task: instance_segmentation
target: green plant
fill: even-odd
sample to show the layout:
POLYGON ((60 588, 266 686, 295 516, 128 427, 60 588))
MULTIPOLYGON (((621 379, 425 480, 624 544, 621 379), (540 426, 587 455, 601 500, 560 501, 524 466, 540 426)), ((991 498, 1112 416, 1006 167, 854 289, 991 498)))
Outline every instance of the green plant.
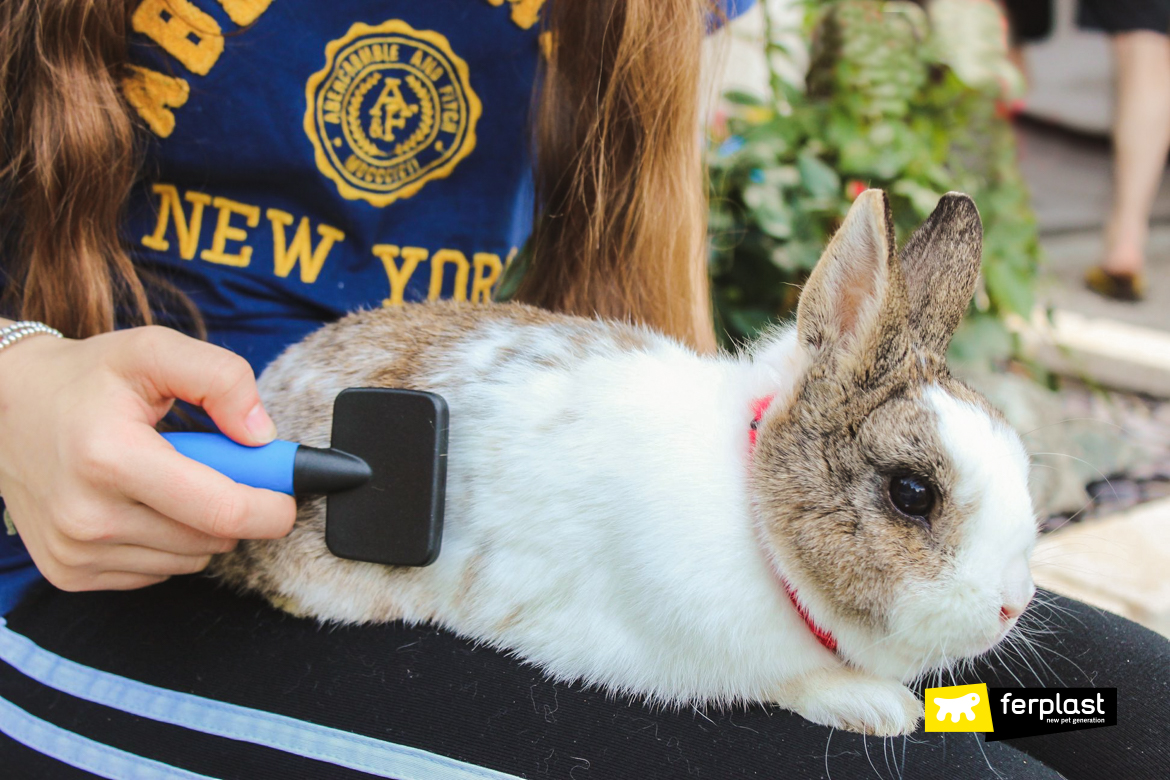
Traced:
POLYGON ((1019 94, 1020 77, 1008 61, 999 11, 986 0, 934 0, 928 14, 912 3, 869 0, 823 0, 806 4, 806 28, 810 42, 810 66, 804 87, 781 78, 773 63, 785 53, 773 37, 770 18, 766 35, 771 94, 763 98, 741 93, 725 94, 726 123, 713 133, 709 162, 711 187, 710 258, 716 312, 726 343, 743 341, 794 310, 800 286, 855 196, 866 187, 879 187, 889 192, 900 242, 931 212, 943 192, 958 190, 972 195, 981 211, 985 229, 982 286, 952 349, 952 358, 968 362, 995 362, 1010 356, 1014 344, 1002 322, 1008 313, 1029 317, 1039 251, 1034 217, 1016 164, 1014 138, 1004 107, 1019 94))

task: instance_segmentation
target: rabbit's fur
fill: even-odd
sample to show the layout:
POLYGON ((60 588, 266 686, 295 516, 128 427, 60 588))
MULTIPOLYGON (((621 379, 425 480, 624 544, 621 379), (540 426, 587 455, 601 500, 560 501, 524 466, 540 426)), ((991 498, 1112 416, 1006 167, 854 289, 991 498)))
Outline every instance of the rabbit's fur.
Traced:
POLYGON ((873 189, 859 197, 805 287, 795 327, 776 331, 744 355, 700 356, 670 338, 630 325, 557 315, 520 305, 420 304, 358 313, 318 331, 285 352, 261 377, 262 395, 283 437, 327 447, 334 397, 346 387, 382 386, 435 390, 449 402, 451 423, 445 529, 440 558, 428 568, 394 568, 334 558, 324 546, 324 500, 303 500, 293 533, 280 540, 245 542, 213 564, 218 575, 293 612, 329 621, 428 621, 516 653, 552 674, 666 702, 776 701, 819 723, 888 736, 912 731, 924 709, 902 682, 989 649, 1012 627, 999 613, 1006 599, 1026 603, 1032 592, 1026 566, 1036 531, 1027 489, 1027 459, 1017 436, 983 398, 948 375, 944 352, 975 288, 982 230, 971 199, 951 193, 896 257, 886 197, 873 189), (928 522, 902 515, 891 502, 887 480, 903 472, 923 475, 936 486, 937 500, 928 522), (797 600, 839 643, 835 653, 819 643, 794 606, 797 600), (754 401, 773 395, 753 447, 748 446, 754 401))

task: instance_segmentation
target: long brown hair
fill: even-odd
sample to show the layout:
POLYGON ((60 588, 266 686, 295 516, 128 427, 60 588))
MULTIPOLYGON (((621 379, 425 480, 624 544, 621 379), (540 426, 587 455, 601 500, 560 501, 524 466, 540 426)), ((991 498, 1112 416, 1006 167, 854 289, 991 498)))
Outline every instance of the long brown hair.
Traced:
MULTIPOLYGON (((538 207, 530 265, 514 297, 552 310, 641 321, 704 350, 714 347, 704 250, 705 189, 698 137, 700 52, 709 3, 705 0, 571 0, 544 4, 547 61, 539 82, 534 121, 535 173, 538 207)), ((42 320, 77 338, 113 329, 116 316, 147 324, 152 320, 146 288, 119 238, 122 210, 138 171, 135 120, 119 89, 127 68, 129 19, 138 0, 5 0, 0 6, 0 224, 8 276, 7 304, 25 318, 42 320)))
POLYGON ((135 313, 143 323, 151 320, 145 289, 120 240, 121 211, 136 176, 135 132, 130 112, 121 95, 120 80, 126 64, 131 0, 5 0, 0 6, 0 209, 8 284, 6 292, 23 318, 42 320, 77 338, 113 329, 117 306, 135 313))
POLYGON ((540 82, 535 119, 537 212, 530 265, 515 297, 550 309, 642 321, 706 350, 714 347, 705 257, 706 197, 699 139, 700 51, 710 5, 702 0, 573 0, 545 4, 552 44, 540 82))

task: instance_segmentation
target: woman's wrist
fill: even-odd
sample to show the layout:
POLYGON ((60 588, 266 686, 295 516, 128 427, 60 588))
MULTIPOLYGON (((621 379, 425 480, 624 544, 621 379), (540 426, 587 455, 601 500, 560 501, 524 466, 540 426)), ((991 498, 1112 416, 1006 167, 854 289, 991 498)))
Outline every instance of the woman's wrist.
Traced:
MULTIPOLYGON (((43 356, 52 354, 52 350, 69 346, 69 339, 27 337, 11 344, 6 349, 0 349, 0 417, 20 401, 27 401, 21 391, 23 387, 29 386, 31 378, 35 377, 39 380, 44 371, 44 364, 39 364, 43 356)), ((5 321, 0 321, 0 328, 4 327, 5 321)))
POLYGON ((44 323, 33 321, 13 321, 0 318, 0 356, 15 349, 24 342, 39 336, 49 336, 58 339, 64 338, 62 333, 44 323))

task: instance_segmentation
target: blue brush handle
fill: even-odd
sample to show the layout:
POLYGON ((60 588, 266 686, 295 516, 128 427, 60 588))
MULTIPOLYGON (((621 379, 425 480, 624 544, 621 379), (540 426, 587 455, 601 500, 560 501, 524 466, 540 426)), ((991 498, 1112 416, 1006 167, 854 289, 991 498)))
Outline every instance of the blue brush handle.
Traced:
POLYGON ((243 446, 218 433, 166 433, 162 435, 183 455, 207 465, 239 483, 293 495, 294 462, 299 445, 293 442, 276 440, 266 445, 255 447, 243 446))

